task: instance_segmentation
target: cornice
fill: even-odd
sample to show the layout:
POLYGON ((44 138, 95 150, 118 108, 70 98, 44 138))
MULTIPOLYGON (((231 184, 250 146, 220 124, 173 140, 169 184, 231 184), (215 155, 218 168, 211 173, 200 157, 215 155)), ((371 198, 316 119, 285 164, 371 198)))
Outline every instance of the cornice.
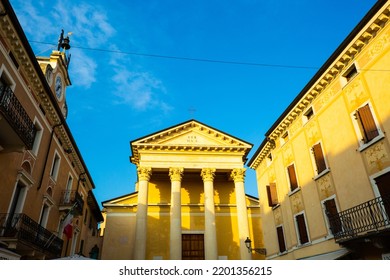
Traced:
POLYGON ((290 110, 286 112, 284 118, 277 123, 275 123, 273 130, 267 133, 267 143, 265 143, 252 162, 250 167, 255 170, 274 147, 273 143, 282 135, 285 133, 292 123, 306 111, 311 105, 332 82, 339 78, 361 52, 366 49, 372 40, 388 25, 390 17, 390 5, 385 5, 381 10, 374 20, 374 17, 366 23, 365 27, 360 30, 357 34, 331 64, 325 69, 319 69, 323 71, 321 75, 303 95, 298 95, 299 99, 296 99, 292 102, 290 110))
MULTIPOLYGON (((65 148, 72 148, 72 153, 68 156, 72 157, 72 162, 79 173, 88 173, 88 178, 93 189, 94 185, 87 169, 83 161, 73 138, 64 118, 62 117, 62 113, 60 108, 50 96, 51 90, 47 83, 40 66, 27 40, 10 4, 6 1, 1 3, 6 14, 0 18, 1 36, 6 45, 12 53, 19 65, 19 71, 29 90, 45 113, 46 118, 52 126, 63 124, 55 129, 56 135, 65 148)), ((69 84, 71 83, 68 75, 65 75, 69 84)), ((64 63, 62 58, 60 63, 64 63)))

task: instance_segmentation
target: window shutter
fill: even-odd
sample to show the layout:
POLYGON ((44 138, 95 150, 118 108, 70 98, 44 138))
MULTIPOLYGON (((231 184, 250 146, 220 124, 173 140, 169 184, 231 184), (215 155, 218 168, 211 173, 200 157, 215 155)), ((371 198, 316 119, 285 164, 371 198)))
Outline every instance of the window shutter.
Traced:
POLYGON ((284 237, 283 227, 282 226, 278 226, 280 227, 277 227, 277 234, 279 246, 279 250, 280 252, 281 253, 286 251, 286 247, 284 237))
POLYGON ((298 228, 299 237, 300 241, 300 244, 304 244, 308 242, 308 236, 306 228, 305 220, 304 219, 304 215, 302 214, 296 216, 296 220, 298 228))
POLYGON ((291 191, 292 191, 298 188, 298 184, 294 166, 293 164, 289 166, 288 167, 288 175, 289 175, 291 191))
POLYGON ((325 170, 326 169, 326 165, 322 150, 321 145, 321 143, 319 143, 313 146, 313 152, 317 169, 317 174, 319 174, 325 170))
POLYGON ((275 183, 270 183, 272 184, 265 186, 267 187, 267 191, 268 201, 269 207, 273 207, 277 205, 279 203, 278 200, 277 194, 276 185, 275 183))
POLYGON ((325 201, 324 202, 324 203, 326 214, 328 218, 329 223, 332 234, 335 235, 342 230, 341 223, 340 219, 339 218, 337 209, 336 204, 334 199, 330 199, 325 201))
POLYGON ((357 110, 357 114, 361 124, 362 128, 362 132, 364 139, 363 139, 365 143, 369 142, 377 136, 379 135, 379 133, 373 117, 372 113, 368 104, 365 105, 357 110))

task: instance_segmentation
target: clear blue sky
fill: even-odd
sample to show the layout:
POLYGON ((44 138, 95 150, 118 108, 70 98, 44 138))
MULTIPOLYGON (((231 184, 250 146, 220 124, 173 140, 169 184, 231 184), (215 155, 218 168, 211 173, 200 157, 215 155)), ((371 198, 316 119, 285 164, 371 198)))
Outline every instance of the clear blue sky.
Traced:
MULTIPOLYGON (((130 162, 130 141, 191 119, 195 119, 253 144, 250 158, 262 142, 266 132, 310 79, 373 5, 377 1, 335 0, 301 0, 297 1, 245 0, 200 0, 196 1, 174 0, 116 0, 106 1, 10 0, 36 55, 47 56, 56 46, 61 29, 71 33, 71 51, 72 57, 69 70, 72 84, 67 90, 69 113, 67 121, 70 128, 96 185, 95 194, 99 202, 133 192, 136 179, 135 167, 130 162)), ((258 196, 254 170, 247 170, 246 191, 249 195, 258 196)))

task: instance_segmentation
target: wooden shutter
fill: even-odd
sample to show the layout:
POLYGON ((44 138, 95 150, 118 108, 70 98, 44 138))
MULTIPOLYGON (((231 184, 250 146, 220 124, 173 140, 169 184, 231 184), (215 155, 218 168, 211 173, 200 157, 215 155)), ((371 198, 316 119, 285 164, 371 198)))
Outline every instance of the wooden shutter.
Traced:
POLYGON ((291 190, 292 191, 298 188, 298 184, 296 175, 295 170, 294 164, 288 166, 288 173, 290 182, 290 186, 291 190))
POLYGON ((332 234, 335 235, 340 232, 341 232, 342 228, 340 218, 339 218, 337 209, 336 204, 334 199, 328 199, 330 200, 326 200, 324 203, 326 214, 328 218, 329 223, 332 234))
POLYGON ((317 169, 317 174, 319 174, 325 170, 326 168, 326 164, 322 150, 321 145, 321 143, 317 143, 319 144, 314 145, 312 149, 314 156, 315 161, 317 169))
POLYGON ((275 183, 270 183, 272 184, 266 186, 267 188, 267 192, 269 208, 270 207, 276 206, 279 203, 278 200, 277 194, 276 185, 275 183))
POLYGON ((308 242, 309 241, 307 232, 306 225, 304 217, 304 214, 300 214, 296 216, 296 219, 298 230, 300 244, 304 244, 308 242))
POLYGON ((357 115, 361 125, 364 143, 366 143, 370 141, 380 134, 379 133, 373 117, 372 113, 368 104, 357 110, 357 115))
POLYGON ((284 236, 283 228, 284 227, 281 226, 277 227, 277 234, 279 246, 279 249, 280 253, 285 252, 286 250, 286 248, 284 236))

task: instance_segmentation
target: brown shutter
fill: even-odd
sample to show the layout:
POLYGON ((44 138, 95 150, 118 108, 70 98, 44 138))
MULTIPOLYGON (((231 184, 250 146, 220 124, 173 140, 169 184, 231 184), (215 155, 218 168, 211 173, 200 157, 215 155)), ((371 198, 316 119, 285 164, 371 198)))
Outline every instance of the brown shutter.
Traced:
POLYGON ((278 203, 278 199, 277 195, 276 184, 274 183, 270 183, 272 184, 265 186, 267 187, 267 191, 268 201, 269 207, 272 207, 277 205, 278 203))
POLYGON ((279 246, 279 249, 280 253, 281 253, 286 251, 286 247, 284 237, 283 228, 284 227, 281 226, 277 227, 277 234, 279 246))
POLYGON ((301 215, 297 215, 296 218, 298 229, 299 236, 300 242, 300 244, 304 244, 308 242, 309 241, 308 238, 304 216, 303 214, 299 214, 301 215))
POLYGON ((289 175, 291 191, 296 190, 294 189, 298 188, 298 184, 294 166, 293 164, 289 166, 288 167, 288 175, 289 175))
POLYGON ((316 165, 317 169, 317 174, 319 174, 325 170, 326 169, 326 165, 322 150, 321 145, 321 143, 317 143, 319 144, 314 145, 312 150, 314 155, 316 165))
POLYGON ((327 215, 331 231, 335 236, 338 232, 341 232, 342 228, 340 218, 339 218, 337 209, 336 204, 334 199, 331 199, 324 201, 324 203, 326 214, 327 215))
POLYGON ((377 136, 379 135, 378 129, 377 128, 372 114, 369 105, 367 104, 357 110, 357 114, 361 124, 362 128, 362 132, 364 139, 363 139, 365 143, 369 142, 377 136))

